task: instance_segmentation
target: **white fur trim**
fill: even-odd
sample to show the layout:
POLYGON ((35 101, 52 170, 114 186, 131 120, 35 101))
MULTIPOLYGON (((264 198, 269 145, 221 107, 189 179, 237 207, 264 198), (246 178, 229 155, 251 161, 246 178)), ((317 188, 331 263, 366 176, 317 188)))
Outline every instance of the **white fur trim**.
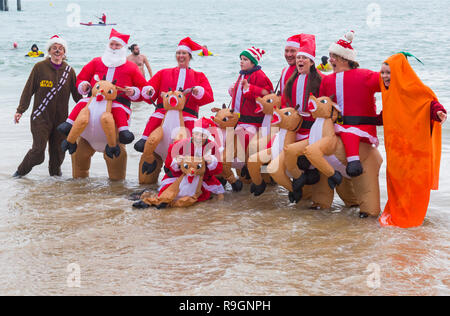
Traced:
POLYGON ((148 138, 148 136, 142 135, 141 139, 142 139, 146 141, 148 138))
POLYGON ((357 59, 357 54, 356 50, 353 49, 353 50, 346 48, 336 43, 333 43, 329 48, 329 52, 337 55, 351 61, 357 62, 356 57, 357 59))
MULTIPOLYGON (((183 120, 186 121, 196 121, 197 119, 198 118, 194 117, 188 115, 183 115, 183 120)), ((182 113, 184 114, 184 112, 182 113)))
POLYGON ((192 131, 192 133, 197 132, 207 135, 208 137, 211 136, 210 132, 208 130, 201 127, 194 127, 192 131))
POLYGON ((129 130, 129 127, 128 126, 125 126, 118 128, 119 133, 120 132, 125 130, 129 130))
POLYGON ((173 177, 174 178, 169 178, 162 180, 159 189, 158 187, 158 192, 164 187, 170 184, 172 184, 178 179, 173 177))
POLYGON ((151 116, 151 117, 160 119, 164 119, 164 114, 160 112, 154 112, 151 116))
POLYGON ((180 168, 176 159, 175 157, 172 161, 171 166, 170 166, 173 170, 178 171, 180 170, 180 168))
POLYGON ((349 156, 351 157, 347 157, 347 161, 349 162, 358 161, 360 160, 360 156, 349 156))
POLYGON ((207 164, 207 168, 212 171, 216 169, 218 165, 218 159, 213 155, 210 156, 212 159, 211 163, 207 164))
POLYGON ((67 117, 66 122, 67 122, 71 124, 72 125, 73 125, 74 121, 68 118, 67 117))
POLYGON ((300 48, 300 43, 292 41, 287 41, 286 44, 286 46, 298 48, 300 48))
POLYGON ((342 115, 344 115, 344 72, 341 72, 336 74, 336 94, 337 104, 342 115))
POLYGON ((249 92, 250 90, 250 84, 249 87, 245 90, 243 90, 243 94, 245 94, 249 92))
POLYGON ((198 100, 202 99, 205 93, 205 89, 201 86, 196 86, 195 89, 196 87, 199 91, 198 95, 197 96, 193 94, 192 94, 194 98, 196 98, 198 100))
POLYGON ((180 45, 178 46, 176 51, 184 50, 187 51, 192 54, 192 51, 190 47, 184 45, 180 45))
POLYGON ((312 55, 308 53, 304 52, 298 52, 296 56, 305 56, 309 58, 314 62, 315 60, 315 56, 312 55))
POLYGON ((181 88, 183 91, 184 89, 185 82, 186 76, 186 68, 180 68, 179 75, 178 77, 176 89, 179 90, 181 88))
POLYGON ((122 104, 121 104, 117 102, 113 102, 112 107, 113 108, 121 108, 129 115, 133 114, 132 113, 132 111, 127 107, 122 104))
POLYGON ((296 141, 299 141, 304 140, 309 138, 309 135, 308 134, 304 135, 306 134, 298 134, 297 132, 296 137, 296 141))
POLYGON ((78 86, 78 93, 81 95, 86 95, 90 93, 88 92, 90 92, 92 88, 89 82, 87 81, 82 81, 78 86), (84 84, 88 84, 89 88, 86 94, 82 91, 82 87, 84 84))
POLYGON ((121 39, 117 37, 112 37, 108 40, 110 40, 110 42, 114 40, 115 41, 120 42, 118 43, 122 44, 122 46, 127 46, 127 43, 126 43, 121 39))
POLYGON ((214 194, 224 194, 225 192, 225 191, 222 185, 209 185, 204 182, 202 184, 203 188, 207 190, 208 191, 212 192, 214 194))
POLYGON ((155 89, 151 86, 146 86, 142 88, 142 92, 141 95, 142 95, 144 99, 148 100, 152 98, 155 94, 155 89), (148 92, 149 90, 153 90, 152 94, 149 97, 148 92))
POLYGON ((370 134, 364 131, 359 129, 360 128, 354 127, 344 128, 344 127, 338 124, 335 124, 335 132, 351 133, 352 134, 362 137, 366 138, 373 144, 378 147, 379 143, 378 138, 373 136, 370 134))
POLYGON ((135 94, 134 95, 129 97, 131 101, 137 101, 140 97, 141 96, 140 91, 137 87, 130 87, 134 90, 135 94))

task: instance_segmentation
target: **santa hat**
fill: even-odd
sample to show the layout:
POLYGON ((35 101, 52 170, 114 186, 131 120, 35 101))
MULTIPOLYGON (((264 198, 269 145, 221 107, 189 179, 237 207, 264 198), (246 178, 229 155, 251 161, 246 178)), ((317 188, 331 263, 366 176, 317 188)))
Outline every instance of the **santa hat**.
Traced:
POLYGON ((128 35, 120 33, 114 29, 112 29, 110 35, 109 40, 110 42, 114 40, 120 43, 124 46, 127 46, 128 42, 130 38, 130 35, 128 35))
POLYGON ((356 58, 357 54, 356 49, 355 51, 351 45, 351 44, 353 40, 355 31, 349 31, 351 32, 346 33, 343 38, 339 39, 337 42, 332 44, 329 49, 329 52, 337 55, 345 59, 356 62, 356 58))
POLYGON ((259 65, 258 64, 261 60, 263 54, 265 54, 265 51, 261 49, 253 47, 252 45, 252 47, 248 49, 241 52, 240 56, 244 56, 251 60, 255 65, 259 65))
POLYGON ((59 44, 63 46, 65 50, 65 55, 67 56, 68 53, 67 42, 63 39, 57 35, 55 35, 51 37, 47 43, 46 48, 46 52, 48 52, 51 46, 55 44, 59 44))
POLYGON ((212 120, 208 118, 203 117, 195 121, 193 131, 192 129, 192 133, 198 132, 208 136, 209 138, 211 135, 209 128, 215 127, 215 123, 212 120))
POLYGON ((300 42, 300 47, 297 56, 305 56, 309 58, 313 61, 315 60, 316 44, 315 40, 315 36, 310 34, 302 34, 300 42))
POLYGON ((185 37, 187 38, 182 39, 179 43, 176 51, 183 50, 188 51, 191 55, 193 51, 202 50, 203 48, 204 47, 200 45, 192 40, 190 37, 185 37))
POLYGON ((298 35, 294 35, 288 38, 286 43, 286 47, 289 47, 300 48, 300 43, 302 34, 296 34, 298 35))

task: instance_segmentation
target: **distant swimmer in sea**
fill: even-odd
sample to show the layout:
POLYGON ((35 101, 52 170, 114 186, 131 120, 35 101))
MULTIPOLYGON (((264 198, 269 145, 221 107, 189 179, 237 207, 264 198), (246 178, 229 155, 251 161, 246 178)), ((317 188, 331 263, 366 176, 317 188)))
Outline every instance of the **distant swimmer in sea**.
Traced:
POLYGON ((139 68, 143 76, 145 77, 145 72, 144 65, 145 65, 150 75, 150 79, 153 76, 151 67, 147 58, 145 55, 140 54, 140 49, 138 45, 139 44, 134 44, 129 47, 130 52, 132 53, 127 57, 127 60, 134 62, 139 68))
POLYGON ((204 45, 201 52, 198 53, 198 56, 214 56, 214 54, 208 50, 208 49, 207 45, 204 45))
POLYGON ((35 44, 33 44, 30 51, 25 57, 33 57, 31 58, 38 57, 44 57, 45 54, 41 51, 39 49, 37 45, 35 44))
POLYGON ((332 66, 328 63, 328 59, 330 59, 326 56, 322 56, 321 61, 322 59, 321 65, 320 63, 317 67, 317 69, 323 72, 329 72, 333 70, 332 66))

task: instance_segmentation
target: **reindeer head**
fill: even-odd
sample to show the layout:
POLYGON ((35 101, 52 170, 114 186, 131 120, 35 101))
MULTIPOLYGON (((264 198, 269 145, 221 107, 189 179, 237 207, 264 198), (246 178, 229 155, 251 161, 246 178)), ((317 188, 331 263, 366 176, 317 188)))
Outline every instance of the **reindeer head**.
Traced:
POLYGON ((169 89, 169 92, 163 92, 162 91, 161 96, 163 99, 163 106, 165 110, 176 110, 181 111, 183 110, 186 103, 186 97, 184 92, 180 90, 174 91, 170 91, 169 89))
POLYGON ((188 177, 188 180, 192 181, 193 177, 198 176, 203 176, 206 170, 206 163, 204 159, 200 157, 184 156, 180 165, 180 169, 182 173, 188 177))
POLYGON ((103 80, 99 80, 99 76, 95 76, 97 81, 92 90, 92 96, 96 97, 97 101, 105 101, 103 100, 111 101, 115 100, 117 96, 118 90, 122 90, 122 89, 116 86, 116 79, 112 82, 107 81, 104 77, 103 80))
POLYGON ((255 113, 260 113, 262 112, 267 115, 272 115, 275 107, 277 109, 281 108, 281 96, 277 94, 273 93, 271 94, 265 95, 264 97, 260 97, 256 98, 256 103, 257 107, 255 111, 255 113))
POLYGON ((271 125, 274 126, 291 131, 297 131, 300 127, 303 120, 302 116, 301 116, 296 108, 289 107, 282 109, 274 109, 271 125))
POLYGON ((326 96, 318 98, 316 98, 312 95, 311 95, 308 102, 308 110, 314 118, 331 118, 334 123, 341 112, 340 108, 337 104, 333 102, 331 98, 326 96))
POLYGON ((216 124, 219 128, 224 129, 228 128, 229 127, 233 127, 233 128, 237 125, 239 118, 239 114, 234 112, 234 110, 227 108, 225 104, 223 104, 221 109, 216 107, 215 107, 210 110, 214 113, 216 113, 214 117, 210 117, 216 124))

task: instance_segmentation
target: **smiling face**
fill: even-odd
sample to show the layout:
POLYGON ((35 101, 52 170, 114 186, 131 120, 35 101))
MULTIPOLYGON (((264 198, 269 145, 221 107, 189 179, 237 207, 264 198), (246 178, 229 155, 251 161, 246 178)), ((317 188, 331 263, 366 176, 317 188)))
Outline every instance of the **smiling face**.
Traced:
POLYGON ((161 96, 163 99, 163 108, 168 111, 171 110, 175 110, 182 111, 186 102, 186 98, 183 92, 181 91, 171 91, 167 92, 163 92, 162 91, 161 96))
POLYGON ((123 45, 117 41, 113 40, 109 42, 109 48, 111 48, 113 50, 117 50, 123 48, 123 45))
POLYGON ((179 68, 188 68, 191 58, 192 58, 189 52, 185 50, 178 50, 176 53, 176 58, 178 65, 179 68))
POLYGON ((381 67, 380 74, 386 88, 387 88, 390 86, 391 76, 391 72, 390 67, 387 63, 383 63, 381 67))
POLYGON ((292 66, 296 64, 296 55, 299 49, 291 46, 286 46, 285 49, 285 58, 287 62, 290 66, 292 66))
POLYGON ((348 61, 345 59, 333 53, 330 53, 329 63, 332 67, 334 72, 337 73, 345 71, 352 69, 351 68, 348 61))
POLYGON ((65 53, 65 49, 63 45, 55 43, 56 44, 51 45, 48 52, 53 62, 57 62, 58 64, 64 59, 65 53))
POLYGON ((251 68, 255 67, 255 66, 251 60, 246 57, 242 55, 240 57, 240 64, 241 70, 245 71, 248 70, 253 69, 251 68))
POLYGON ((307 57, 302 55, 298 55, 297 57, 296 55, 296 63, 297 69, 300 74, 309 74, 311 66, 315 64, 314 63, 311 59, 307 57))

